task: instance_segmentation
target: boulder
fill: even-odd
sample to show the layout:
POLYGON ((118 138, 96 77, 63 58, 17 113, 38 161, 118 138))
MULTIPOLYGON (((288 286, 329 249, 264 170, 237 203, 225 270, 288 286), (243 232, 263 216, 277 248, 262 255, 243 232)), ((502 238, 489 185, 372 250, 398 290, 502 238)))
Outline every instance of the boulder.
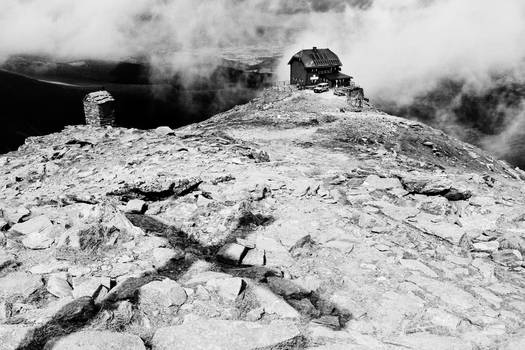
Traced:
POLYGON ((261 285, 252 284, 250 286, 256 298, 259 303, 264 309, 266 313, 278 315, 282 318, 298 319, 300 316, 299 312, 291 306, 282 298, 274 293, 266 287, 261 285))
POLYGON ((46 249, 50 247, 54 243, 55 239, 51 232, 36 232, 30 234, 22 240, 22 243, 26 248, 35 250, 46 249))
POLYGON ((164 267, 173 260, 176 260, 184 258, 184 253, 181 249, 163 248, 155 248, 152 253, 155 266, 156 268, 164 267))
POLYGON ((25 222, 14 225, 10 230, 18 233, 24 235, 29 235, 35 233, 42 232, 46 232, 52 229, 53 225, 49 218, 43 215, 32 218, 25 222))
POLYGON ((104 331, 81 331, 83 332, 74 333, 49 342, 45 346, 44 350, 125 350, 145 350, 146 348, 143 342, 138 336, 129 334, 104 331))
POLYGON ((209 271, 205 271, 192 276, 187 282, 183 283, 187 286, 192 287, 201 284, 207 283, 208 281, 220 279, 227 279, 232 277, 228 274, 221 272, 209 271))
POLYGON ((206 284, 207 288, 216 290, 219 295, 224 299, 230 301, 235 300, 245 286, 245 282, 241 278, 236 277, 224 278, 209 280, 206 284))
POLYGON ((67 275, 64 273, 58 273, 50 276, 47 282, 47 287, 48 292, 60 298, 72 296, 72 289, 70 285, 67 280, 67 275))
POLYGON ((126 204, 125 211, 127 213, 137 213, 141 214, 145 212, 147 209, 147 205, 145 201, 138 199, 132 199, 126 204))
POLYGON ((472 192, 460 184, 455 184, 449 179, 442 177, 437 177, 425 176, 417 174, 402 175, 401 181, 404 188, 410 193, 420 194, 432 196, 437 195, 443 196, 451 201, 456 201, 469 199, 472 195, 472 192))
POLYGON ((293 323, 281 321, 273 322, 269 324, 263 324, 241 321, 217 320, 196 320, 187 321, 182 325, 163 328, 158 329, 152 340, 152 350, 185 350, 189 349, 196 350, 245 350, 268 349, 291 349, 300 348, 302 340, 300 331, 293 323))
POLYGON ((364 188, 371 190, 389 190, 398 188, 402 188, 401 182, 396 178, 381 178, 376 175, 369 175, 366 179, 361 186, 364 188))
POLYGON ((472 244, 472 247, 473 251, 491 253, 497 251, 500 245, 498 241, 494 240, 495 241, 481 242, 477 242, 472 244))
POLYGON ((31 219, 23 223, 20 223, 13 226, 10 231, 26 236, 22 240, 23 245, 27 248, 32 249, 45 249, 50 247, 55 240, 52 223, 47 217, 42 215, 31 219))
POLYGON ((139 307, 147 313, 152 310, 164 309, 171 307, 178 307, 186 303, 187 295, 183 287, 181 286, 175 281, 166 278, 162 281, 153 281, 139 288, 139 307))
POLYGON ((265 252, 264 250, 258 249, 249 249, 246 254, 242 259, 241 265, 251 266, 264 266, 266 261, 265 252))
POLYGON ((218 258, 224 261, 232 263, 236 265, 240 263, 244 254, 247 248, 237 243, 231 243, 225 245, 221 247, 217 254, 218 258))
POLYGON ((106 277, 90 277, 88 278, 77 278, 73 279, 73 289, 72 293, 74 298, 84 297, 85 296, 90 297, 94 297, 98 294, 102 287, 110 288, 110 279, 106 277))
POLYGON ((311 293, 305 289, 299 284, 291 280, 277 277, 268 277, 267 279, 269 287, 276 293, 286 298, 292 297, 295 299, 301 299, 309 295, 311 293))
POLYGON ((7 208, 2 210, 3 212, 3 216, 6 221, 11 224, 17 224, 23 219, 27 217, 31 214, 30 210, 22 206, 19 207, 15 208, 7 208))
POLYGON ((175 134, 174 130, 167 126, 161 126, 154 129, 154 132, 158 135, 162 136, 175 135, 175 134))

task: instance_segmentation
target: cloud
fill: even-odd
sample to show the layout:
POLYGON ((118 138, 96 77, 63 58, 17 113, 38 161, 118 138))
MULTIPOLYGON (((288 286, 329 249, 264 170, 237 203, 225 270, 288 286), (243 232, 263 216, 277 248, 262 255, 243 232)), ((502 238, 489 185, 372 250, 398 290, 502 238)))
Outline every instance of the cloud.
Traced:
MULTIPOLYGON (((495 86, 495 77, 507 76, 510 80, 525 82, 525 2, 521 0, 255 0, 94 0, 85 1, 65 0, 0 0, 0 61, 13 54, 44 54, 60 59, 89 58, 115 60, 142 57, 153 63, 155 76, 168 76, 176 71, 185 80, 192 80, 195 76, 206 77, 219 62, 220 57, 252 58, 282 52, 283 60, 279 66, 279 80, 286 80, 289 76, 287 61, 296 51, 314 46, 329 47, 338 53, 344 64, 343 70, 354 77, 373 101, 391 101, 400 106, 409 105, 422 96, 442 87, 445 80, 461 81, 461 87, 448 106, 440 106, 435 114, 426 118, 431 124, 442 126, 459 125, 455 130, 461 131, 461 123, 453 110, 465 94, 481 94, 495 86)), ((511 121, 518 114, 511 112, 502 124, 508 128, 517 127, 511 121)))
POLYGON ((521 0, 494 1, 490 0, 441 0, 437 1, 413 0, 376 0, 370 8, 346 7, 345 11, 317 15, 317 21, 302 32, 286 56, 290 56, 294 50, 312 46, 331 47, 339 54, 344 64, 345 71, 356 77, 372 97, 390 97, 406 102, 416 95, 432 89, 441 78, 461 78, 481 88, 493 72, 514 69, 525 58, 525 2, 521 0))

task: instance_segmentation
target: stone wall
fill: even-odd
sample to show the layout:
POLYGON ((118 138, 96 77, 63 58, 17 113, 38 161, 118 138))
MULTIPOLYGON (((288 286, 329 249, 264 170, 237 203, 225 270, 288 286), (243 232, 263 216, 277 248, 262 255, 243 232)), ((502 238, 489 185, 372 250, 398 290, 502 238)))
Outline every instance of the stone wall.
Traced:
POLYGON ((87 125, 98 126, 112 126, 115 122, 115 100, 108 91, 97 91, 89 94, 83 100, 86 123, 87 125))

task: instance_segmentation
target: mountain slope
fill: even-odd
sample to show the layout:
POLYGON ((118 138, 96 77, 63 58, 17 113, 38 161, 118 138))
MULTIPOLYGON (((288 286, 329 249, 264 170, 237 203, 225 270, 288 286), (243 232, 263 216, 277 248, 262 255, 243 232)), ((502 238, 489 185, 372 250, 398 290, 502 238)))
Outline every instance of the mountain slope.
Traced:
MULTIPOLYGON (((288 89, 266 90, 259 98, 203 122, 175 130, 160 128, 148 131, 121 128, 99 129, 82 126, 67 127, 63 132, 29 139, 19 150, 0 157, 0 204, 5 222, 0 240, 4 250, 0 263, 0 323, 0 337, 22 349, 37 348, 48 342, 48 348, 60 349, 95 332, 123 332, 131 343, 135 334, 151 349, 199 348, 242 349, 431 349, 522 348, 525 313, 523 266, 525 247, 524 174, 478 149, 424 125, 369 109, 353 113, 342 97, 288 89)), ((112 333, 104 337, 92 337, 104 347, 126 341, 112 333)))

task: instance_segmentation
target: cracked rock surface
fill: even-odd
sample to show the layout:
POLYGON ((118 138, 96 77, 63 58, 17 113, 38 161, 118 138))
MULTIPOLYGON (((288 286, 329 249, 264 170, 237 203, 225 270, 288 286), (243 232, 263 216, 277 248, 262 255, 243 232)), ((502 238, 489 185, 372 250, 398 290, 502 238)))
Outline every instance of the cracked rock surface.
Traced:
POLYGON ((0 349, 467 349, 525 349, 525 262, 525 173, 476 148, 422 124, 368 109, 358 113, 345 111, 345 98, 306 91, 266 89, 259 98, 198 124, 174 130, 146 130, 70 126, 60 133, 30 139, 17 151, 0 156, 0 349))

